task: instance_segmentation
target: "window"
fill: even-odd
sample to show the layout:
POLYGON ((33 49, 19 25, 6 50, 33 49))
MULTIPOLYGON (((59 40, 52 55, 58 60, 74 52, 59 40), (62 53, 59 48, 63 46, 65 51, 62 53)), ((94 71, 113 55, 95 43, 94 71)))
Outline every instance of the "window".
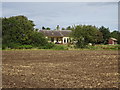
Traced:
POLYGON ((51 38, 51 42, 54 42, 54 38, 52 36, 51 38))
POLYGON ((60 38, 56 38, 57 43, 59 40, 58 39, 60 38))
POLYGON ((64 43, 66 43, 66 38, 64 38, 64 43))
POLYGON ((67 39, 67 44, 68 42, 68 37, 67 39))

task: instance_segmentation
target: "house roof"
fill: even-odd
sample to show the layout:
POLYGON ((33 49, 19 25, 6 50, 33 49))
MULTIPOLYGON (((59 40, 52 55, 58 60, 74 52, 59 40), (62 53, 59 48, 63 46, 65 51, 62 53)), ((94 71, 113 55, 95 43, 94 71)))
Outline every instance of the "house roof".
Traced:
POLYGON ((42 32, 45 36, 52 37, 69 37, 71 32, 73 31, 70 30, 39 30, 39 32, 42 32))
POLYGON ((109 38, 115 41, 117 41, 117 39, 113 38, 109 38))

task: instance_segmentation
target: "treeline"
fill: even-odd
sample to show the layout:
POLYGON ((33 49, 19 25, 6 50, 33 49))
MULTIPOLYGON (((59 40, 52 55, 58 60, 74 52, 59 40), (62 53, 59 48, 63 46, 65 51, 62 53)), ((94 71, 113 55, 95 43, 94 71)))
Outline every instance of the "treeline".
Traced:
POLYGON ((116 38, 118 40, 118 44, 120 44, 120 32, 118 31, 116 31, 110 32, 109 28, 104 28, 106 27, 102 26, 99 28, 95 26, 89 25, 75 25, 77 26, 73 25, 75 26, 68 26, 67 28, 63 28, 63 30, 72 30, 72 32, 71 36, 73 39, 73 41, 76 41, 76 47, 80 48, 84 48, 87 44, 88 46, 88 43, 92 43, 93 45, 96 44, 108 44, 108 39, 111 38, 116 38))
MULTIPOLYGON (((42 33, 38 32, 38 29, 34 28, 35 24, 25 16, 14 16, 7 18, 5 17, 0 19, 2 19, 2 48, 4 49, 8 48, 17 49, 21 49, 26 48, 24 49, 35 48, 46 49, 55 48, 53 47, 57 48, 54 43, 49 43, 48 41, 42 33)), ((62 28, 62 30, 68 29, 66 30, 72 30, 71 37, 73 42, 75 42, 75 46, 78 48, 84 48, 88 43, 97 44, 107 44, 108 39, 111 37, 118 39, 118 43, 120 44, 120 32, 116 31, 110 32, 109 28, 106 28, 103 26, 99 28, 95 27, 97 26, 87 25, 78 25, 74 26, 69 26, 66 28, 62 28)), ((47 28, 43 27, 41 28, 44 29, 50 30, 50 28, 48 26, 47 28)), ((57 30, 59 30, 59 25, 57 25, 57 30)))

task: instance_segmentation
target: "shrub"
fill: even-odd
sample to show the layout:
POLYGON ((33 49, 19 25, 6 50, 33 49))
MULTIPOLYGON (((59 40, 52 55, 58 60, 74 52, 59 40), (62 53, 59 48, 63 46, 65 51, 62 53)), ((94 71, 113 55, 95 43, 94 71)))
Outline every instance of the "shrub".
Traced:
POLYGON ((87 47, 87 43, 86 42, 82 40, 78 40, 75 44, 75 48, 86 48, 87 47))
POLYGON ((7 48, 7 45, 3 44, 2 43, 2 48, 3 50, 7 48))
POLYGON ((96 49, 109 50, 116 50, 120 49, 120 45, 101 45, 89 46, 88 44, 87 48, 90 49, 96 49))
POLYGON ((51 43, 51 42, 43 46, 40 46, 37 48, 42 49, 47 49, 60 50, 67 50, 69 48, 67 46, 63 45, 57 45, 53 43, 51 43))
POLYGON ((32 45, 22 45, 18 46, 18 49, 31 49, 32 47, 32 45))
POLYGON ((43 46, 43 47, 47 45, 49 47, 48 43, 49 44, 47 41, 47 40, 43 34, 39 32, 33 32, 31 35, 31 40, 30 38, 31 43, 30 41, 31 45, 32 45, 36 47, 40 47, 43 46))
POLYGON ((13 49, 19 49, 20 44, 16 43, 9 43, 7 46, 8 48, 13 49))
POLYGON ((96 50, 94 49, 99 49, 101 48, 97 46, 87 45, 88 46, 85 48, 90 49, 96 50))
POLYGON ((51 49, 58 50, 68 50, 68 47, 63 45, 56 45, 51 49))
POLYGON ((16 43, 10 43, 9 45, 5 45, 5 44, 2 45, 2 49, 10 48, 11 49, 31 49, 33 47, 30 45, 23 45, 16 43))
POLYGON ((51 43, 47 43, 47 44, 43 46, 40 46, 37 48, 42 49, 50 49, 54 47, 55 45, 56 44, 49 42, 51 43))

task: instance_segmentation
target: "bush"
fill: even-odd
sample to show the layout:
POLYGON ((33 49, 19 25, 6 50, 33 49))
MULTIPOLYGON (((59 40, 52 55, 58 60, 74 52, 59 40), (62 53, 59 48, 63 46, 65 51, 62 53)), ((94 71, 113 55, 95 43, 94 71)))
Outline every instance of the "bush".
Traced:
POLYGON ((18 49, 31 49, 33 47, 30 45, 22 45, 18 46, 18 49))
POLYGON ((11 43, 8 45, 4 45, 3 43, 2 48, 3 49, 9 48, 12 49, 31 49, 33 47, 30 45, 21 45, 17 43, 11 43))
POLYGON ((102 50, 100 49, 105 50, 116 50, 120 49, 120 45, 97 45, 93 46, 87 46, 88 49, 99 49, 102 50))
MULTIPOLYGON (((43 34, 39 32, 33 32, 31 35, 30 41, 32 42, 30 42, 32 46, 33 45, 34 47, 38 47, 41 48, 42 45, 43 47, 46 46, 48 47, 52 44, 51 43, 49 44, 47 40, 43 34)), ((46 48, 47 47, 45 47, 45 48, 46 48)))
POLYGON ((87 47, 87 43, 81 40, 82 41, 78 40, 75 45, 75 48, 86 48, 87 47))
POLYGON ((54 47, 55 45, 56 44, 49 42, 51 43, 47 43, 47 44, 43 46, 40 46, 37 48, 42 49, 50 49, 54 47))
POLYGON ((7 46, 8 48, 13 49, 19 49, 20 44, 16 43, 9 43, 7 46))
POLYGON ((68 47, 64 45, 57 45, 53 43, 51 43, 51 42, 43 46, 39 46, 39 49, 46 49, 59 50, 68 50, 68 47))
POLYGON ((7 45, 3 44, 2 43, 2 48, 3 50, 7 48, 7 45))
POLYGON ((68 50, 68 47, 63 45, 56 45, 51 49, 58 50, 68 50))
POLYGON ((86 48, 88 49, 92 49, 95 50, 96 49, 100 49, 100 47, 89 45, 88 44, 86 48))

